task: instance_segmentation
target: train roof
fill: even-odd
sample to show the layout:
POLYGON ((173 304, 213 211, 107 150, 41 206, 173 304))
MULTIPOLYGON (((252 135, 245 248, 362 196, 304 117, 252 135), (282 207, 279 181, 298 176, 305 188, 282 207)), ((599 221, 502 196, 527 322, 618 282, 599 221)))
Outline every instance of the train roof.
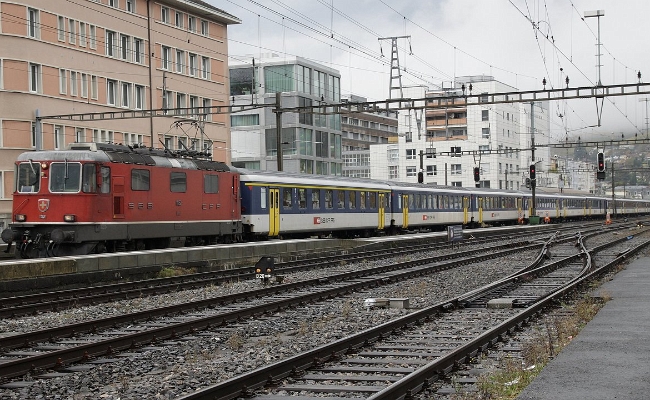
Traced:
POLYGON ((241 175, 240 181, 245 182, 260 182, 282 184, 298 184, 308 186, 318 185, 319 186, 339 186, 355 188, 361 188, 385 190, 390 190, 389 185, 382 181, 358 178, 352 178, 339 176, 302 174, 286 172, 266 171, 242 169, 238 169, 241 175))
POLYGON ((210 160, 205 158, 206 154, 189 151, 178 151, 174 152, 167 150, 155 149, 142 146, 128 146, 105 143, 71 143, 66 150, 51 150, 26 152, 19 155, 16 161, 65 161, 72 162, 84 161, 105 162, 187 169, 216 171, 225 172, 235 170, 224 163, 210 160))

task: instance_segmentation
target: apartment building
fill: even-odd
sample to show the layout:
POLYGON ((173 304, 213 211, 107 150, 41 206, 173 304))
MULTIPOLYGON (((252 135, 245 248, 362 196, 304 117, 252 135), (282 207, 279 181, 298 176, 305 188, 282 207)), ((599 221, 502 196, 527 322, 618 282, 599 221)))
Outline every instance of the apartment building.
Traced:
POLYGON ((495 80, 492 76, 478 75, 457 78, 455 85, 435 90, 413 87, 405 97, 426 100, 417 102, 416 107, 430 106, 424 110, 409 110, 400 112, 397 143, 371 146, 370 162, 372 178, 416 182, 421 168, 425 184, 430 184, 467 187, 475 187, 473 171, 478 166, 480 173, 479 187, 502 189, 524 189, 529 165, 533 162, 530 150, 534 131, 536 145, 547 145, 536 149, 534 162, 538 164, 537 174, 538 186, 557 186, 556 178, 548 174, 550 160, 548 147, 550 126, 550 118, 547 102, 537 102, 533 105, 516 103, 492 104, 478 104, 468 105, 463 96, 463 85, 467 91, 471 83, 474 94, 483 94, 494 93, 514 92, 518 89, 495 80))
POLYGON ((0 0, 0 186, 0 221, 7 221, 11 213, 11 194, 13 190, 13 161, 19 153, 33 149, 64 149, 68 143, 90 141, 135 144, 176 149, 185 146, 212 152, 214 160, 229 162, 229 153, 219 150, 229 147, 229 114, 215 113, 217 106, 228 106, 227 25, 241 22, 238 18, 203 1, 194 0, 0 0), (130 117, 135 110, 165 109, 162 117, 143 117, 134 119, 46 118, 50 116, 95 113, 121 113, 130 117), (37 124, 37 116, 45 117, 37 124))

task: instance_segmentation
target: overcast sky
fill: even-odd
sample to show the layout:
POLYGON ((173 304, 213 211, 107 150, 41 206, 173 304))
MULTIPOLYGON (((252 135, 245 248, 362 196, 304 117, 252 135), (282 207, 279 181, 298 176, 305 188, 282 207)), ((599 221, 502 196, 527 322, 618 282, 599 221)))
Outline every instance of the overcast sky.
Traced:
MULTIPOLYGON (((282 55, 305 57, 340 70, 342 95, 355 94, 374 100, 386 99, 389 94, 391 41, 378 42, 378 37, 411 35, 410 41, 399 40, 400 65, 404 68, 402 85, 426 84, 432 88, 443 83, 450 84, 457 75, 493 75, 497 80, 521 90, 542 89, 542 79, 547 78, 547 88, 564 87, 567 75, 571 86, 593 86, 598 81, 596 36, 598 31, 598 18, 582 19, 585 11, 605 10, 605 15, 600 18, 602 50, 601 80, 604 85, 634 83, 639 69, 645 82, 650 80, 650 0, 637 0, 393 0, 206 0, 241 19, 243 24, 229 26, 229 52, 232 60, 245 61, 252 55, 272 52, 282 55)), ((623 131, 627 137, 646 131, 646 104, 637 95, 605 99, 601 128, 591 126, 598 124, 595 99, 551 103, 550 108, 554 117, 551 123, 552 139, 563 140, 567 131, 585 140, 600 132, 618 138, 623 131)))

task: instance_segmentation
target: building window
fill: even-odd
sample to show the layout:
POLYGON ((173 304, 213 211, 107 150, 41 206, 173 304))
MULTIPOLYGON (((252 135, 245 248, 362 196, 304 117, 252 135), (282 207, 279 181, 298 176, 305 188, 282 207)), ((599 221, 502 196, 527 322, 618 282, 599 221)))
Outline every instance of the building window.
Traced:
POLYGON ((460 164, 451 164, 451 175, 462 175, 462 165, 460 164))
POLYGON ((202 20, 201 23, 201 35, 206 36, 210 35, 209 34, 209 25, 208 21, 202 20))
POLYGON ((188 18, 188 30, 194 33, 196 33, 197 25, 196 21, 196 17, 190 16, 188 18))
POLYGON ((91 97, 92 99, 97 100, 98 98, 98 83, 97 76, 93 75, 91 77, 91 97))
POLYGON ((138 38, 134 38, 134 48, 133 50, 134 62, 142 64, 143 62, 144 64, 144 44, 143 40, 138 38))
POLYGON ((85 142, 85 129, 83 128, 77 128, 75 131, 75 140, 78 144, 79 143, 85 142))
POLYGON ((409 177, 413 177, 417 175, 417 167, 413 166, 407 166, 406 169, 406 176, 409 177))
POLYGON ((135 85, 135 109, 142 109, 144 108, 145 98, 145 90, 144 86, 139 85, 135 85))
POLYGON ((197 117, 199 113, 199 100, 197 96, 191 96, 190 95, 189 100, 190 115, 194 117, 197 117))
POLYGON ((67 71, 64 69, 59 69, 59 74, 60 90, 60 94, 66 94, 67 92, 67 71))
POLYGON ((398 166, 389 166, 389 179, 397 179, 399 175, 398 166))
POLYGON ((211 106, 211 99, 207 98, 204 98, 203 101, 203 112, 205 116, 205 121, 210 121, 211 119, 211 111, 212 113, 211 106))
POLYGON ((40 26, 39 22, 40 18, 39 11, 32 8, 28 8, 28 36, 34 38, 40 38, 40 26))
POLYGON ((406 159, 409 160, 416 159, 416 150, 414 149, 406 149, 406 159))
POLYGON ((69 33, 69 43, 72 44, 76 44, 76 21, 72 19, 69 19, 68 23, 69 33))
POLYGON ((169 24, 170 22, 169 12, 169 8, 165 7, 161 7, 161 21, 164 23, 169 24))
POLYGON ((65 18, 62 16, 58 16, 57 28, 58 38, 59 41, 65 41, 65 18))
POLYGON ((432 158, 436 158, 436 149, 434 148, 426 148, 426 158, 430 159, 432 158))
POLYGON ((94 25, 89 25, 90 39, 90 48, 92 49, 96 49, 96 26, 94 25))
POLYGON ((117 36, 116 32, 106 30, 106 55, 111 57, 115 57, 116 37, 117 36))
MULTIPOLYGON (((236 114, 231 116, 231 127, 259 125, 259 114, 254 114, 240 115, 236 114)), ((303 154, 305 153, 300 153, 303 154)))
POLYGON ((116 105, 116 90, 117 82, 114 80, 107 80, 107 91, 106 95, 107 99, 107 104, 112 105, 116 105))
POLYGON ((126 0, 126 11, 131 13, 135 13, 135 0, 126 0))
POLYGON ((210 79, 210 58, 208 57, 202 57, 202 78, 205 79, 210 79))
POLYGON ((79 22, 79 45, 82 47, 86 47, 87 39, 86 27, 86 23, 82 22, 79 22))
POLYGON ((490 151, 489 145, 479 145, 479 152, 482 153, 489 153, 490 151))
POLYGON ((54 148, 57 149, 61 149, 61 147, 64 143, 63 136, 64 129, 63 126, 57 125, 55 125, 54 130, 54 148))
POLYGON ((489 139, 490 137, 490 128, 482 128, 482 138, 489 139))
POLYGON ((29 63, 29 89, 31 92, 40 93, 41 91, 41 66, 38 64, 29 63))
POLYGON ((482 110, 482 121, 488 121, 489 119, 489 110, 482 110))
POLYGON ((119 6, 119 0, 108 0, 108 5, 112 7, 118 8, 119 6))
POLYGON ((77 76, 78 76, 77 72, 71 71, 70 72, 70 93, 73 97, 78 95, 78 87, 77 76))
POLYGON ((130 36, 120 34, 120 58, 124 60, 129 60, 130 50, 131 39, 130 36))
POLYGON ((121 106, 126 108, 130 107, 131 101, 131 85, 130 83, 122 82, 121 87, 121 106))
POLYGON ((177 49, 176 52, 176 72, 183 74, 185 71, 185 52, 177 49))
POLYGON ((84 73, 82 73, 81 76, 81 97, 86 98, 88 97, 88 75, 84 73))
POLYGON ((197 74, 197 64, 198 56, 195 54, 190 53, 189 56, 189 71, 188 71, 190 76, 196 76, 197 74))
POLYGON ((175 12, 175 26, 178 28, 183 28, 184 14, 180 12, 175 12))
POLYGON ((185 109, 187 107, 186 104, 186 95, 183 93, 177 93, 176 100, 177 115, 184 115, 187 113, 185 109))
POLYGON ((437 166, 435 165, 430 165, 426 166, 426 175, 429 176, 433 176, 437 175, 437 166))
POLYGON ((162 46, 162 64, 161 68, 167 70, 171 69, 170 68, 171 58, 171 48, 166 46, 162 46))
POLYGON ((164 113, 167 114, 168 110, 172 108, 173 108, 173 93, 170 91, 164 91, 163 94, 163 105, 164 113))
POLYGON ((451 182, 451 186, 458 187, 462 187, 462 182, 458 181, 454 181, 456 182, 451 182))

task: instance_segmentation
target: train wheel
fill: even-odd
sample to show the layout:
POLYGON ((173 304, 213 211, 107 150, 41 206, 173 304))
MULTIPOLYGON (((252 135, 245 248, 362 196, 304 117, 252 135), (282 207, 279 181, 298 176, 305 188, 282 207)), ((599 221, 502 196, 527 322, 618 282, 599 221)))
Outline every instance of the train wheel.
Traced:
POLYGON ((141 240, 137 240, 135 244, 135 250, 140 251, 145 250, 146 248, 145 242, 141 240))

